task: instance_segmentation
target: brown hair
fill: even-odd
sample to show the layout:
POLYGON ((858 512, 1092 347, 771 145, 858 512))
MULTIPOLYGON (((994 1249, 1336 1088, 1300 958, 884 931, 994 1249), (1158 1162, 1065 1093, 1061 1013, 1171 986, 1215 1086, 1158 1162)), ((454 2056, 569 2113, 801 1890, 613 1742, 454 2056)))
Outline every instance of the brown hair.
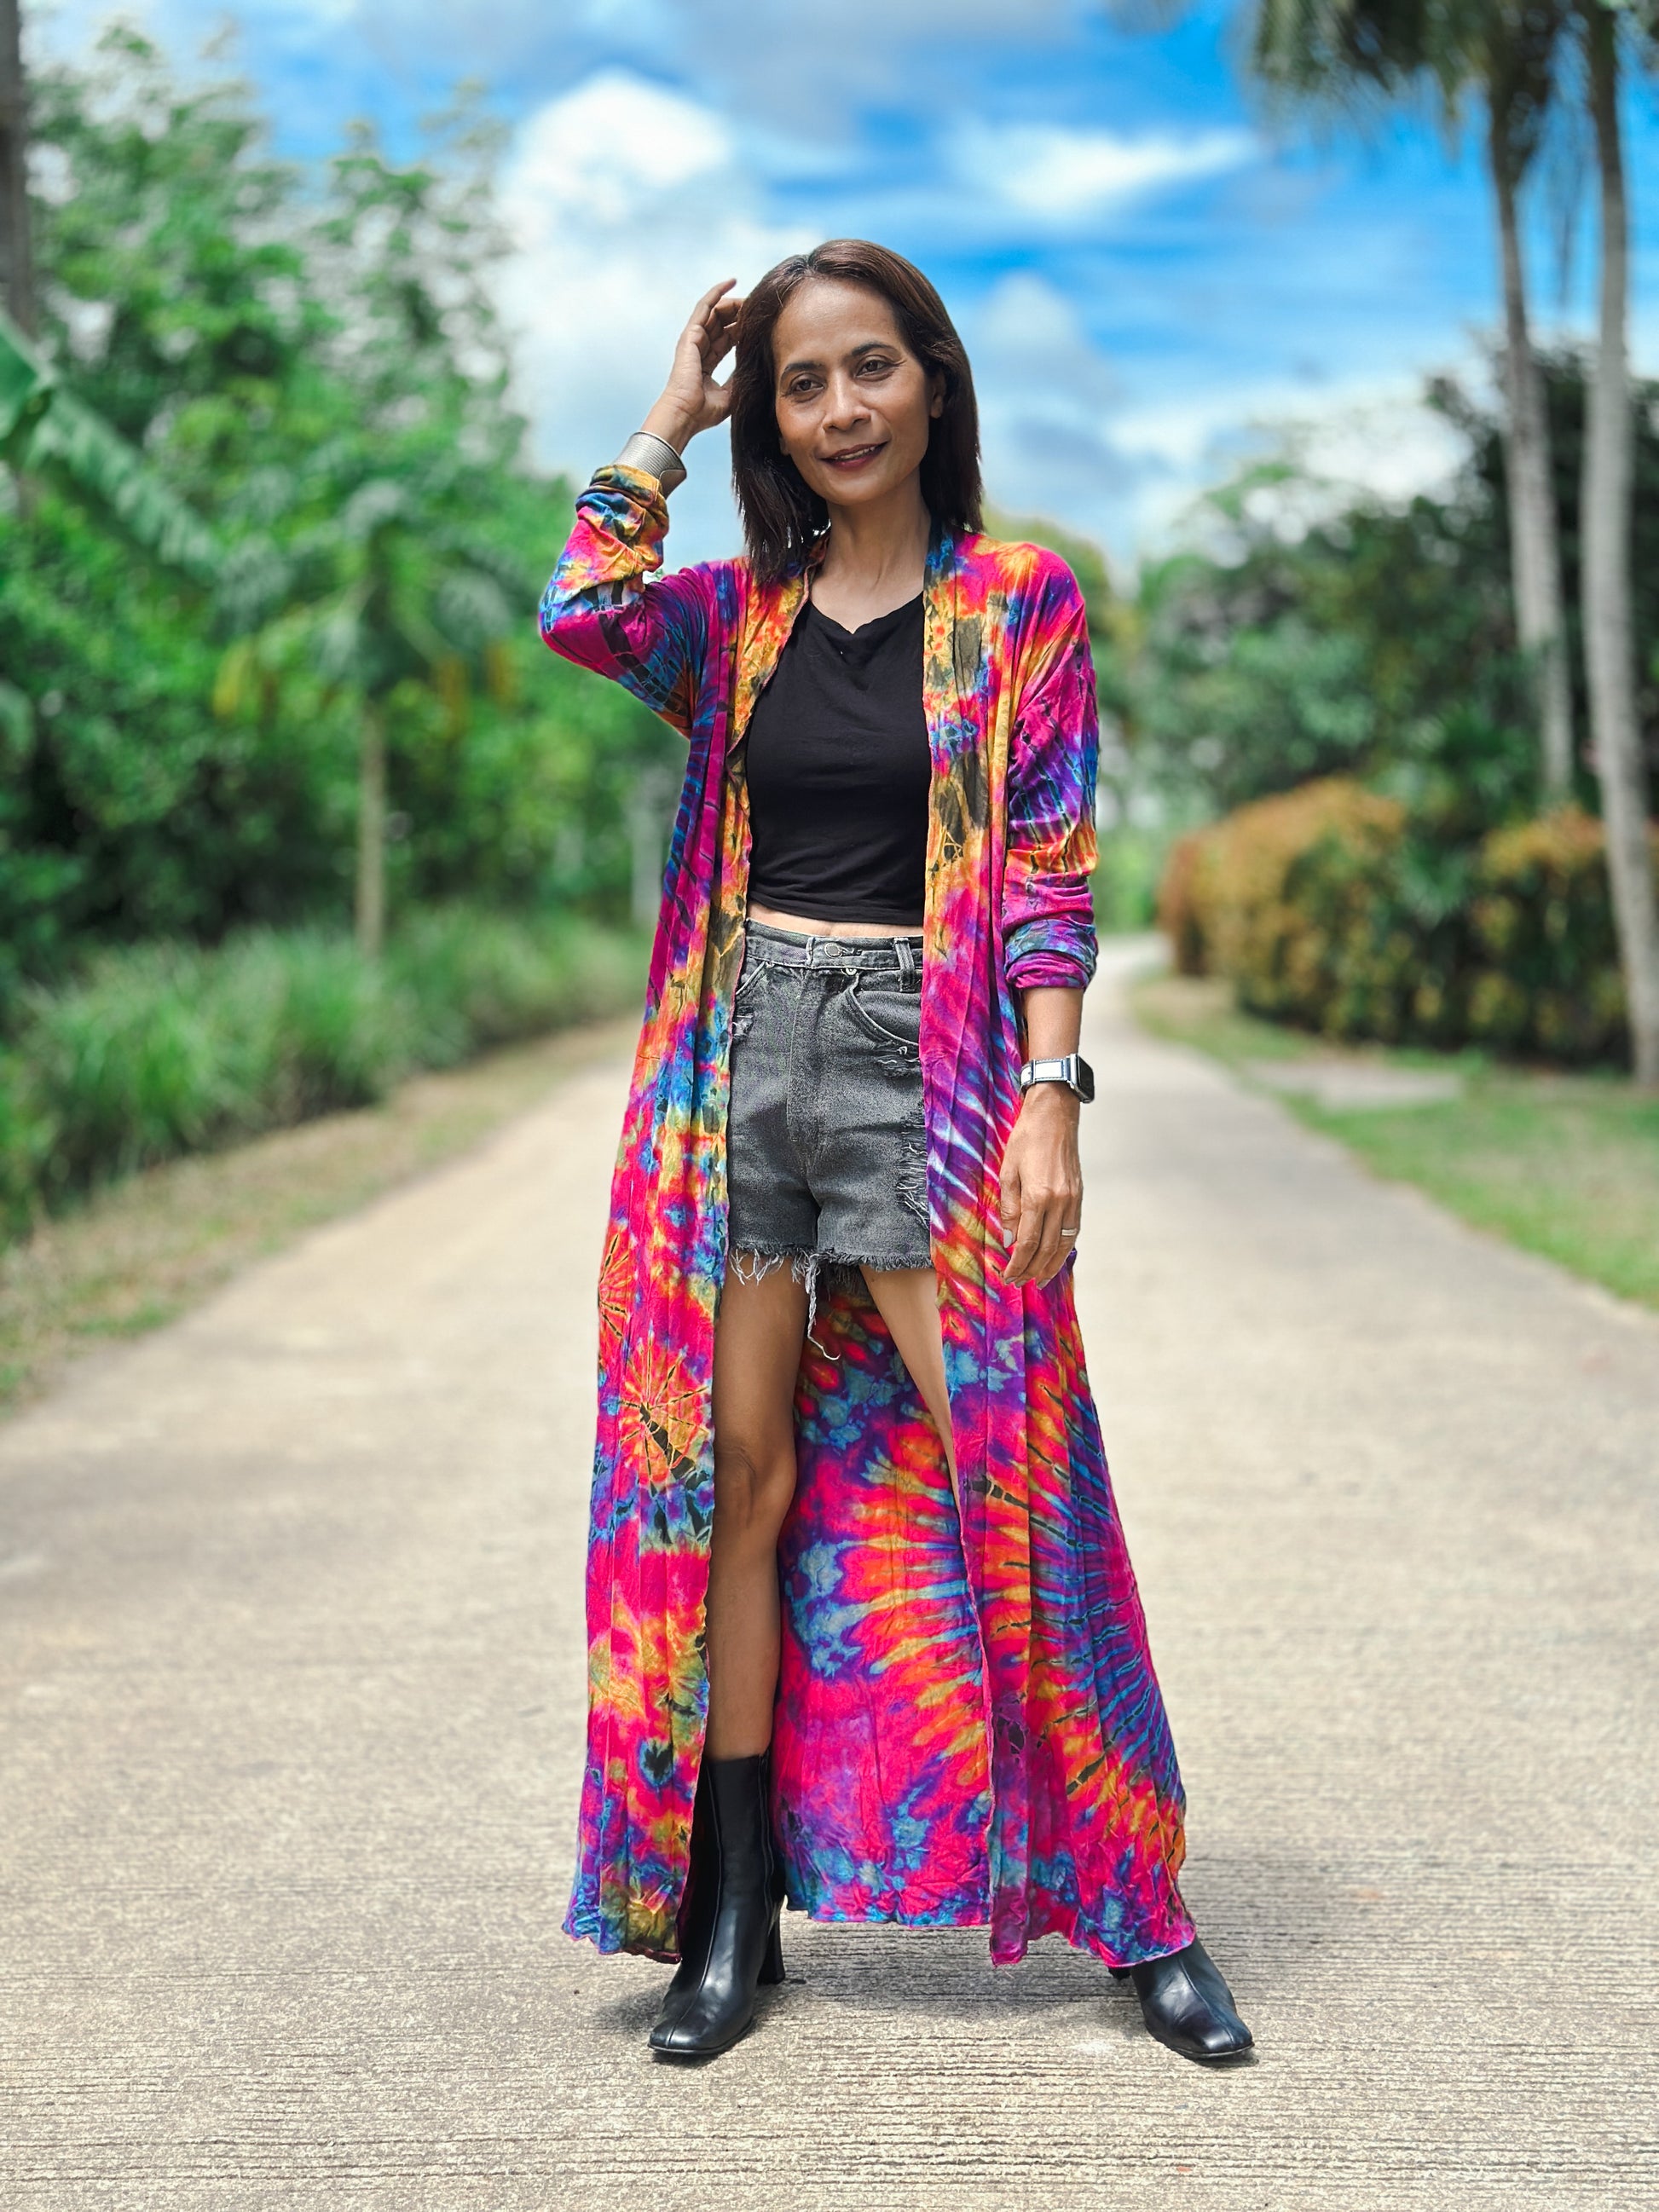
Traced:
POLYGON ((775 404, 774 330, 785 304, 804 282, 818 277, 860 285, 889 302, 904 340, 928 373, 943 380, 942 415, 931 422, 929 443, 920 469, 921 494, 937 530, 951 536, 981 530, 982 501, 977 407, 968 355, 936 289, 918 268, 891 251, 865 240, 835 240, 779 263, 749 292, 738 319, 730 416, 733 484, 751 566, 761 578, 772 581, 799 566, 829 521, 828 508, 781 449, 775 404))

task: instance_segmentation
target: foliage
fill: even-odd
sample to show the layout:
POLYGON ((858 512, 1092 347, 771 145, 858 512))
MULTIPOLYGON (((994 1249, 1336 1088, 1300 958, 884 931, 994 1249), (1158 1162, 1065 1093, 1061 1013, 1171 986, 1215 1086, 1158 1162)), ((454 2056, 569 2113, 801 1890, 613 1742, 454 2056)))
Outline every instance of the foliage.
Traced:
POLYGON ((1156 917, 1160 878, 1170 841, 1165 833, 1121 818, 1113 823, 1103 823, 1098 842, 1098 860, 1092 884, 1095 918, 1099 930, 1107 933, 1137 932, 1151 927, 1156 917))
POLYGON ((62 480, 100 507, 137 546, 201 580, 213 573, 219 550, 209 529, 153 466, 99 416, 69 392, 17 326, 0 312, 0 458, 32 477, 46 474, 62 480))
POLYGON ((1606 1057, 1622 1035, 1623 1007, 1601 825, 1577 808, 1567 808, 1495 833, 1487 841, 1468 920, 1476 966, 1468 986, 1469 1035, 1501 1049, 1536 1052, 1555 1060, 1606 1057))
POLYGON ((95 1182, 186 1151, 221 1145, 335 1109, 369 1103, 415 1069, 451 1066, 472 1053, 625 1005, 641 987, 641 946, 634 940, 568 917, 516 918, 456 907, 411 915, 381 963, 366 963, 344 935, 319 930, 243 932, 213 950, 167 943, 108 950, 66 991, 30 990, 13 1048, 0 1059, 0 1223, 15 1229, 95 1182))
POLYGON ((623 799, 642 762, 678 763, 676 743, 641 708, 548 656, 534 640, 534 598, 568 525, 568 489, 526 466, 485 282, 498 243, 489 208, 489 140, 465 112, 447 118, 419 163, 394 165, 365 133, 314 172, 273 161, 246 89, 230 81, 183 90, 143 37, 117 27, 88 66, 46 67, 33 81, 43 349, 60 378, 205 518, 225 551, 210 590, 148 563, 75 483, 44 475, 24 502, 0 495, 0 1032, 16 1018, 24 985, 70 976, 90 947, 167 935, 209 943, 252 927, 335 926, 349 905, 360 704, 366 678, 384 683, 390 752, 387 831, 392 908, 459 896, 625 914, 629 874, 623 799))
POLYGON ((1580 1062, 1614 1059, 1625 1049, 1625 1019, 1600 823, 1575 807, 1483 832, 1468 849, 1455 896, 1419 876, 1425 840, 1407 804, 1346 779, 1327 779, 1244 807, 1179 846, 1163 884, 1161 913, 1187 973, 1211 971, 1231 980, 1244 1009, 1337 1036, 1445 1046, 1478 1043, 1503 1052, 1580 1062))
MULTIPOLYGON (((1255 463, 1208 497, 1193 520, 1194 544, 1145 569, 1135 599, 1113 605, 1101 654, 1103 696, 1117 720, 1140 784, 1160 792, 1171 811, 1220 812, 1319 775, 1386 774, 1441 742, 1437 733, 1454 710, 1513 737, 1516 763, 1528 759, 1533 707, 1514 632, 1501 424, 1496 414, 1449 378, 1430 388, 1430 404, 1464 437, 1466 460, 1446 491, 1395 504, 1323 482, 1291 440, 1273 460, 1255 463)), ((1635 616, 1642 717, 1650 754, 1659 767, 1659 384, 1639 388, 1635 458, 1635 616)), ((1584 362, 1577 351, 1561 349, 1543 360, 1566 601, 1576 610, 1579 588, 1579 485, 1583 446, 1584 362)), ((1576 612, 1568 616, 1568 643, 1581 728, 1588 720, 1576 612)), ((1593 805, 1593 785, 1581 774, 1577 796, 1593 805)))
MULTIPOLYGON (((1584 463, 1587 387, 1592 363, 1587 350, 1565 344, 1540 353, 1540 365, 1547 408, 1577 726, 1589 728, 1589 710, 1580 640, 1583 564, 1580 520, 1584 463)), ((1632 598, 1636 652, 1637 703, 1650 769, 1659 773, 1659 380, 1635 380, 1633 392, 1632 598)), ((1430 387, 1435 406, 1468 440, 1468 494, 1491 515, 1493 534, 1490 556, 1505 572, 1510 562, 1503 440, 1498 422, 1452 379, 1442 377, 1430 387)), ((1585 778, 1579 796, 1592 803, 1595 793, 1585 778)))

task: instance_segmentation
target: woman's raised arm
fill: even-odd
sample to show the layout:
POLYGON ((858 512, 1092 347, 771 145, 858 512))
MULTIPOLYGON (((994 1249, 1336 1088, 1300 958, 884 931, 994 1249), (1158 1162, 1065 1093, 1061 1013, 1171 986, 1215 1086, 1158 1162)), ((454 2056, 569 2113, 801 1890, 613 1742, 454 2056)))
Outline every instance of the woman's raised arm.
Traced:
POLYGON ((694 686, 708 631, 709 573, 698 568, 658 578, 668 521, 665 492, 681 479, 676 459, 696 433, 724 420, 730 405, 729 385, 716 383, 713 373, 731 349, 738 307, 730 278, 702 295, 680 335, 665 388, 617 462, 601 468, 577 501, 574 526, 540 605, 540 629, 546 644, 566 658, 618 681, 684 734, 689 728, 694 686))

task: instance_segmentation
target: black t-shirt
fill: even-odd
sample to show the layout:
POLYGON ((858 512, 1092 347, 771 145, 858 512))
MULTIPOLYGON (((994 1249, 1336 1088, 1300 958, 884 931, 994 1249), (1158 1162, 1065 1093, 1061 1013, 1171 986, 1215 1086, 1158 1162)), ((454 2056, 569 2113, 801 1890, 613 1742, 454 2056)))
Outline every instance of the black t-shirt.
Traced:
POLYGON ((806 602, 748 725, 746 769, 752 828, 750 901, 814 921, 877 922, 914 930, 923 923, 931 761, 921 694, 923 601, 921 596, 851 632, 806 602))

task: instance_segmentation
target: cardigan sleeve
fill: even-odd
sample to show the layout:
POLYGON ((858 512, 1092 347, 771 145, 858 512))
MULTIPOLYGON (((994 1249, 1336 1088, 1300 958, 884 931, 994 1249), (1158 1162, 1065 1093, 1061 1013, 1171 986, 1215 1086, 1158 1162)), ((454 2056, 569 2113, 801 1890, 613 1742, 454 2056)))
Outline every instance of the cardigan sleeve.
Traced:
POLYGON ((1033 665, 1014 708, 1008 769, 1006 845, 1001 905, 1005 975, 1011 988, 1085 988, 1095 971, 1097 944, 1090 880, 1097 856, 1094 811, 1098 752, 1097 690, 1083 595, 1069 568, 1055 556, 1043 555, 1041 575, 1034 579, 1033 665))
POLYGON ((658 576, 668 523, 666 504, 654 477, 620 465, 605 465, 577 499, 572 532, 541 601, 539 619, 542 639, 560 655, 622 684, 683 734, 689 735, 696 682, 708 639, 713 578, 705 565, 658 576))

